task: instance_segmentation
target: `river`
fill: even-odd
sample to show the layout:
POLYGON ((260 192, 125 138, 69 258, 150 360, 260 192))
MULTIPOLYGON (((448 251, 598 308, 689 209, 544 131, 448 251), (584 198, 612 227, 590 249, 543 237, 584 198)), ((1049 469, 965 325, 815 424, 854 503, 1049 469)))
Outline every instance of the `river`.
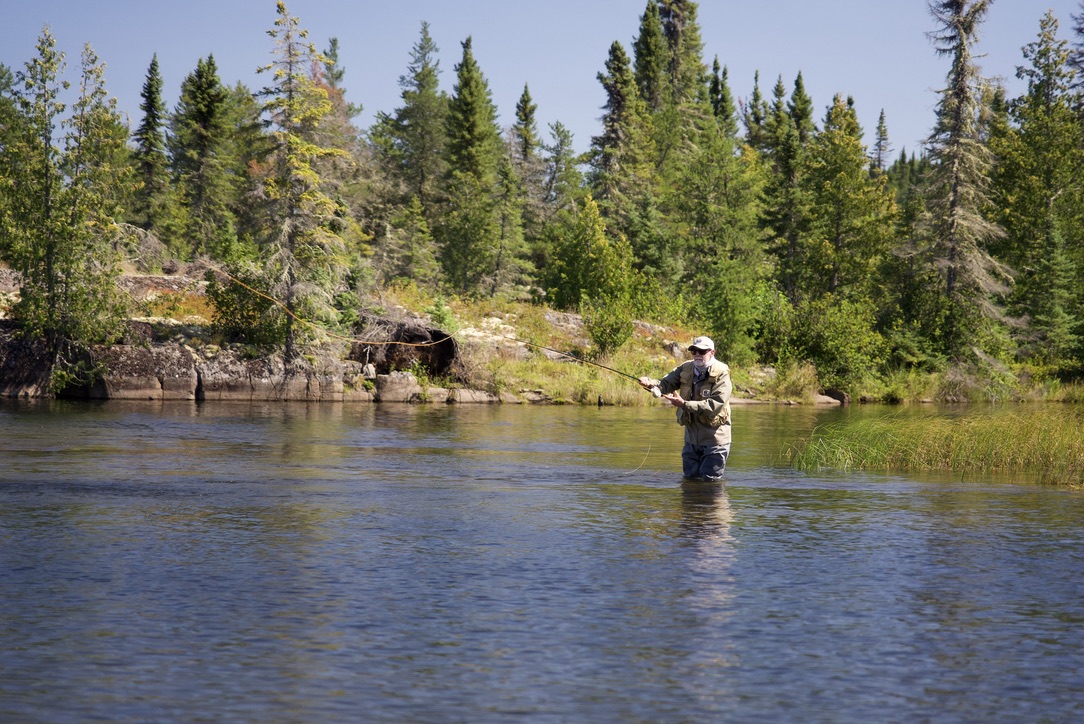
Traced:
POLYGON ((575 407, 33 402, 0 401, 0 721, 433 722, 1071 721, 1084 719, 1084 493, 1009 480, 796 472, 778 463, 780 449, 828 419, 873 411, 767 406, 735 407, 735 444, 724 485, 680 482, 680 429, 664 409, 575 407))

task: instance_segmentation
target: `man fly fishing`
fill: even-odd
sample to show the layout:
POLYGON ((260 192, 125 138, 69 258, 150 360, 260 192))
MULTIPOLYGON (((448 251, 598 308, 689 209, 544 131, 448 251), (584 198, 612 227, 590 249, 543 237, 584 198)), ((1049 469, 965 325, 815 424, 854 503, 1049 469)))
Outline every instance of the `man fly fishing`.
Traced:
POLYGON ((699 335, 688 347, 694 358, 678 366, 658 381, 645 376, 638 378, 639 384, 649 391, 657 388, 663 393, 660 399, 676 408, 677 420, 685 429, 682 453, 683 473, 685 478, 715 481, 722 478, 731 445, 731 415, 730 400, 732 385, 728 366, 715 358, 715 347, 712 339, 699 335))

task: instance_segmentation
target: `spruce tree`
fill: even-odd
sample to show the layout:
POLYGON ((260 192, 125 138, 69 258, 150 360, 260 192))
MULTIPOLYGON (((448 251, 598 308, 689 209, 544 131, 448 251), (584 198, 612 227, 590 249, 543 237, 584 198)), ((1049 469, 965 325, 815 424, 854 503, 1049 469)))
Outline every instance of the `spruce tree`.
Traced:
POLYGON ((658 0, 648 0, 644 13, 641 17, 639 33, 634 43, 634 72, 637 88, 649 112, 657 112, 663 108, 669 95, 667 84, 667 75, 669 68, 669 52, 659 12, 658 0))
POLYGON ((441 281, 441 269, 437 258, 436 247, 420 201, 415 197, 403 211, 391 219, 386 242, 379 247, 374 262, 380 282, 384 285, 399 281, 413 281, 424 288, 439 288, 441 281))
POLYGON ((152 58, 142 90, 140 108, 143 114, 143 118, 133 137, 137 177, 141 184, 135 195, 133 212, 136 222, 145 230, 154 230, 158 227, 169 184, 168 162, 164 131, 166 123, 166 109, 162 97, 162 82, 156 53, 152 58))
POLYGON ((570 210, 582 191, 584 179, 579 167, 579 160, 574 148, 574 137, 571 131, 557 120, 549 126, 552 143, 543 147, 546 154, 545 165, 544 200, 549 211, 548 217, 561 210, 570 210))
POLYGON ((449 168, 454 173, 470 175, 484 186, 491 185, 495 182, 499 162, 502 152, 496 109, 489 86, 479 67, 473 53, 472 40, 469 36, 462 44, 462 58, 455 68, 457 78, 448 107, 447 127, 448 139, 447 153, 449 168))
POLYGON ((876 272, 890 245, 894 229, 894 204, 883 177, 870 177, 868 160, 857 116, 852 104, 837 95, 825 116, 823 130, 811 140, 801 181, 809 200, 807 221, 803 236, 803 288, 807 296, 818 297, 826 294, 854 299, 868 298, 877 291, 876 272))
POLYGON ((1018 272, 1011 298, 1011 312, 1029 317, 1030 323, 1022 340, 1025 353, 1046 363, 1062 363, 1077 350, 1076 326, 1081 318, 1080 300, 1074 293, 1079 287, 1078 264, 1081 246, 1077 245, 1075 257, 1067 240, 1081 237, 1079 171, 1084 161, 1081 145, 1081 122, 1074 109, 1076 97, 1072 90, 1075 73, 1069 64, 1068 42, 1057 39, 1058 22, 1049 11, 1041 20, 1038 38, 1023 49, 1024 58, 1031 64, 1017 68, 1017 77, 1028 82, 1025 94, 1010 105, 1010 115, 1015 125, 994 136, 991 143, 1000 158, 995 177, 998 194, 1000 219, 1007 236, 998 246, 1005 261, 1018 272))
POLYGON ((310 71, 322 61, 297 17, 291 16, 283 2, 279 1, 274 28, 268 33, 274 42, 274 61, 258 70, 271 75, 270 84, 260 91, 263 113, 268 122, 271 148, 267 173, 262 179, 266 218, 261 247, 264 274, 275 297, 285 305, 283 342, 286 360, 297 358, 300 343, 313 331, 312 327, 299 328, 298 319, 338 322, 331 295, 337 290, 343 269, 343 241, 332 222, 338 206, 322 189, 322 181, 315 169, 319 161, 344 154, 341 150, 321 146, 313 140, 313 132, 333 111, 326 90, 314 81, 310 71))
POLYGON ((447 129, 447 95, 439 89, 440 64, 437 56, 439 49, 430 35, 428 23, 422 22, 418 42, 412 47, 408 72, 399 78, 402 103, 391 115, 380 113, 370 133, 375 153, 391 186, 386 204, 399 208, 417 198, 430 225, 439 218, 445 193, 447 129))
POLYGON ((1002 234, 1002 230, 982 215, 989 206, 988 186, 992 157, 989 149, 983 142, 979 120, 987 112, 983 105, 984 82, 973 53, 979 27, 993 0, 930 0, 929 9, 939 28, 929 35, 939 55, 951 57, 951 68, 936 108, 935 126, 927 144, 934 171, 929 196, 931 223, 931 261, 941 274, 946 314, 940 336, 945 354, 958 355, 980 339, 983 319, 995 319, 998 315, 993 299, 1005 289, 1001 271, 986 251, 986 245, 1002 234))
POLYGON ((759 82, 759 70, 754 74, 754 82, 752 91, 747 103, 742 108, 742 118, 745 129, 745 141, 753 148, 760 151, 766 150, 767 144, 767 133, 766 126, 768 114, 768 106, 762 95, 759 82))
POLYGON ((447 149, 449 210, 436 228, 438 240, 442 246, 442 262, 447 280, 459 292, 474 293, 490 287, 496 275, 502 237, 502 219, 498 219, 498 174, 504 153, 497 124, 497 114, 488 84, 474 57, 471 37, 462 42, 463 56, 455 68, 457 77, 448 106, 447 127, 447 149))
MULTIPOLYGON (((339 61, 339 39, 331 36, 328 48, 322 53, 323 78, 329 88, 341 99, 346 97, 346 89, 343 84, 345 77, 345 69, 339 61)), ((363 110, 362 106, 351 103, 344 103, 342 110, 348 118, 352 119, 361 114, 363 110)))
MULTIPOLYGON (((546 215, 544 208, 545 182, 545 162, 540 153, 542 146, 538 133, 536 117, 537 107, 531 96, 526 83, 516 106, 516 122, 508 129, 508 155, 511 165, 511 169, 519 189, 516 195, 521 201, 520 215, 522 219, 523 234, 529 243, 539 235, 546 215)), ((508 179, 501 177, 502 197, 508 197, 508 190, 504 187, 508 179)))
POLYGON ((728 72, 725 66, 720 69, 718 57, 716 56, 713 63, 712 76, 709 95, 714 116, 726 135, 732 138, 736 138, 738 133, 737 116, 737 110, 728 83, 728 72))
POLYGON ((650 191, 652 181, 651 150, 651 125, 643 102, 639 95, 626 52, 621 44, 615 41, 610 48, 605 71, 597 75, 606 93, 601 135, 593 137, 591 146, 589 183, 603 213, 619 231, 627 228, 628 221, 638 200, 650 191))
POLYGON ((787 108, 792 118, 799 137, 799 142, 805 144, 810 140, 816 129, 813 119, 813 101, 806 92, 802 75, 800 71, 795 79, 793 91, 787 108))
POLYGON ((675 105, 693 104, 703 99, 706 91, 705 79, 706 71, 703 61, 703 45, 697 15, 699 5, 691 0, 660 0, 660 16, 669 50, 668 78, 669 82, 669 102, 675 105))
POLYGON ((888 133, 888 129, 884 109, 881 109, 877 125, 875 141, 871 153, 871 172, 878 173, 884 173, 886 169, 887 160, 892 151, 888 133))
POLYGON ((228 93, 221 81, 212 55, 198 61, 196 69, 183 80, 180 99, 172 117, 170 140, 171 165, 175 181, 176 202, 172 210, 178 214, 168 224, 167 239, 177 253, 199 256, 209 252, 219 257, 236 242, 234 219, 228 205, 231 182, 227 160, 224 153, 227 141, 226 117, 228 93))
POLYGON ((757 299, 767 279, 769 269, 762 247, 762 233, 759 222, 765 175, 756 153, 747 147, 737 148, 738 142, 720 125, 705 134, 678 181, 677 189, 668 203, 675 227, 683 229, 680 288, 690 302, 701 325, 712 335, 720 355, 736 362, 753 362, 753 338, 759 320, 757 299))

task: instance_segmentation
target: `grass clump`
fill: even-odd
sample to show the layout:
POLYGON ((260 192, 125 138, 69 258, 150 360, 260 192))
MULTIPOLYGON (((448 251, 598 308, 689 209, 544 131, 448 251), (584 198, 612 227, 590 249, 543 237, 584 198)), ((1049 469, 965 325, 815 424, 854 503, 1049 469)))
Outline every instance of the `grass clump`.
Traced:
POLYGON ((787 451, 786 458, 796 469, 813 470, 828 468, 842 470, 927 471, 948 471, 965 474, 1020 473, 1037 474, 1042 482, 1077 487, 1084 485, 1084 415, 1079 408, 1046 406, 1039 408, 1016 407, 955 415, 914 416, 899 414, 846 420, 819 428, 810 437, 787 451))

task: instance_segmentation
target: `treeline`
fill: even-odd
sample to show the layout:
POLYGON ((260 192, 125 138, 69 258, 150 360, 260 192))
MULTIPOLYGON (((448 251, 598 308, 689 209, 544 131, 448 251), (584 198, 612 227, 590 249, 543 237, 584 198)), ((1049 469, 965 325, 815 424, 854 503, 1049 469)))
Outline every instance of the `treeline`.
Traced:
POLYGON ((582 156, 561 122, 539 130, 535 104, 525 84, 511 127, 503 129, 470 38, 463 40, 450 94, 442 89, 438 50, 424 22, 400 81, 401 104, 361 130, 346 92, 337 38, 320 53, 281 2, 273 32, 276 55, 262 90, 223 84, 212 55, 199 61, 168 110, 156 57, 146 73, 139 126, 130 130, 106 95, 101 65, 89 47, 81 57, 73 104, 62 104, 64 59, 47 30, 38 42, 38 55, 17 72, 0 66, 0 257, 23 276, 23 296, 13 312, 26 329, 51 343, 61 368, 75 345, 111 339, 124 315, 112 284, 124 256, 150 267, 200 258, 230 273, 215 275, 209 290, 222 334, 296 352, 314 333, 296 319, 311 319, 331 329, 350 329, 373 287, 412 283, 435 294, 529 300, 583 313, 598 354, 610 354, 631 338, 633 318, 682 323, 714 336, 721 357, 733 363, 813 364, 823 385, 850 388, 899 371, 935 371, 957 364, 979 366, 991 374, 1026 371, 1032 378, 1078 377, 1084 366, 1084 14, 1073 17, 1073 42, 1058 38, 1058 20, 1049 13, 1039 20, 1036 39, 1024 48, 1018 73, 1027 88, 1018 98, 980 76, 975 41, 992 0, 930 0, 933 51, 946 58, 948 70, 928 142, 919 154, 894 151, 883 111, 868 145, 851 97, 836 96, 819 116, 799 73, 792 83, 754 81, 748 97, 734 95, 725 65, 706 60, 694 1, 648 0, 632 48, 613 42, 597 78, 607 94, 599 133, 582 156))

